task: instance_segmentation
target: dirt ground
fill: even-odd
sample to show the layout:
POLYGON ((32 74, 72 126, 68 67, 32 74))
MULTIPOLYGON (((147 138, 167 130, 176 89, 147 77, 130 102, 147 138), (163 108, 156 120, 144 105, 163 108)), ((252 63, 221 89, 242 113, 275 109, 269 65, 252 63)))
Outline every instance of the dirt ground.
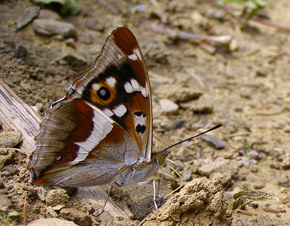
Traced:
MULTIPOLYGON (((221 7, 215 1, 205 0, 122 1, 79 1, 81 9, 79 15, 62 17, 35 5, 29 1, 1 0, 0 5, 0 76, 14 91, 22 99, 42 115, 49 106, 65 94, 68 88, 84 69, 93 63, 107 37, 115 27, 125 26, 131 29, 139 41, 149 72, 152 88, 154 123, 154 151, 158 152, 169 145, 205 130, 221 122, 224 126, 208 134, 208 137, 198 138, 173 148, 169 157, 170 163, 183 177, 184 187, 167 201, 158 211, 146 218, 143 225, 290 225, 290 137, 290 53, 289 30, 277 27, 280 25, 290 26, 290 0, 267 0, 268 4, 259 14, 277 25, 273 26, 252 19, 245 25, 241 19, 242 6, 231 4, 221 7), (44 35, 35 32, 34 23, 39 17, 73 24, 76 30, 68 35, 44 35)), ((1 144, 0 213, 4 225, 23 225, 23 205, 27 205, 27 216, 28 222, 42 218, 57 218, 73 221, 78 225, 137 225, 153 208, 145 202, 151 199, 151 185, 114 188, 111 195, 113 201, 123 209, 127 208, 128 216, 115 217, 106 212, 100 216, 96 216, 97 209, 92 205, 79 205, 75 199, 75 193, 53 187, 38 187, 31 184, 27 167, 29 157, 18 152, 19 144, 11 145, 11 137, 2 126, 1 144), (13 211, 20 213, 19 217, 7 217, 13 211)), ((166 196, 180 184, 180 180, 167 166, 159 170, 161 196, 166 196)), ((48 225, 57 224, 50 220, 48 225)))

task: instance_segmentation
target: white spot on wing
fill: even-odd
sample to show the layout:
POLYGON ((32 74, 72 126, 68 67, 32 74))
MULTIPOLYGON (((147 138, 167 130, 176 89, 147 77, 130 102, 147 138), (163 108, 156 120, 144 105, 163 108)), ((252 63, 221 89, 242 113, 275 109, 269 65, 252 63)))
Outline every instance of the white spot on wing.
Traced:
POLYGON ((77 152, 77 157, 70 163, 74 165, 78 163, 81 161, 85 160, 88 155, 89 155, 90 151, 94 149, 99 143, 101 141, 110 133, 113 127, 113 121, 104 114, 101 110, 91 106, 93 110, 94 115, 92 119, 93 124, 93 128, 90 135, 87 137, 85 141, 77 142, 74 143, 79 146, 79 148, 77 152))
POLYGON ((137 80, 133 79, 131 79, 130 82, 126 82, 124 86, 125 91, 128 93, 132 93, 136 91, 136 92, 141 91, 141 93, 145 98, 148 97, 149 92, 148 91, 147 84, 146 87, 144 87, 140 86, 140 85, 137 80))
POLYGON ((132 51, 139 57, 137 58, 142 59, 141 56, 141 54, 138 48, 136 48, 132 51))
POLYGON ((109 117, 113 116, 114 114, 112 111, 106 108, 104 109, 103 110, 104 115, 105 114, 109 117))
POLYGON ((94 83, 92 86, 93 89, 95 90, 99 90, 100 86, 98 83, 94 83))
POLYGON ((143 114, 140 116, 135 115, 135 126, 140 125, 145 125, 146 120, 146 116, 143 114))
POLYGON ((121 117, 127 112, 127 108, 122 104, 121 104, 117 106, 113 109, 114 114, 119 117, 121 117))
POLYGON ((134 79, 131 79, 131 84, 132 86, 134 91, 140 91, 140 86, 138 82, 134 79))
POLYGON ((110 77, 106 79, 106 83, 107 82, 109 86, 114 87, 115 87, 116 82, 117 82, 115 78, 114 77, 110 77))
POLYGON ((136 54, 134 53, 130 55, 128 55, 128 58, 134 61, 136 61, 138 59, 136 54))
POLYGON ((126 82, 124 86, 126 92, 128 93, 132 93, 134 91, 132 85, 128 82, 126 82))
POLYGON ((148 95, 148 91, 147 87, 141 87, 141 94, 146 98, 148 95))

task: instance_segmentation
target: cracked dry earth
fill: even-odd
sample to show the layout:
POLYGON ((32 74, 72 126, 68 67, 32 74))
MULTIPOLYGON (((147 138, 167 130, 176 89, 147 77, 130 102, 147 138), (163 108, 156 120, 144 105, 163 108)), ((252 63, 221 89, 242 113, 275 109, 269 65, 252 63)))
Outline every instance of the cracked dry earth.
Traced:
MULTIPOLYGON (((79 15, 63 17, 53 11, 42 8, 28 1, 2 0, 0 4, 0 47, 1 51, 0 72, 1 79, 26 103, 42 115, 51 103, 63 96, 73 80, 79 76, 85 68, 92 64, 108 34, 115 28, 121 26, 128 26, 137 37, 148 67, 152 89, 154 123, 154 151, 158 152, 169 145, 196 134, 221 122, 225 124, 222 128, 173 148, 168 161, 182 175, 184 182, 182 189, 159 202, 164 203, 157 212, 153 210, 150 201, 152 197, 151 185, 122 187, 114 187, 111 196, 111 202, 127 214, 121 215, 107 210, 100 217, 96 214, 101 208, 104 197, 88 202, 80 201, 81 191, 71 190, 55 187, 38 187, 31 184, 27 167, 29 154, 34 150, 21 150, 21 135, 3 120, 0 135, 0 161, 1 167, 0 190, 0 203, 1 225, 24 225, 23 207, 26 207, 28 225, 137 225, 143 220, 143 225, 232 225, 236 226, 253 225, 290 225, 290 147, 289 143, 290 123, 290 81, 289 30, 251 20, 244 26, 237 16, 242 10, 240 5, 230 4, 225 7, 236 14, 231 15, 214 1, 168 1, 112 1, 79 1, 81 9, 79 15), (41 35, 36 27, 42 18, 53 21, 67 22, 71 30, 67 33, 62 27, 52 35, 41 35), (8 217, 15 210, 20 216, 8 217), (198 39, 200 35, 216 39, 198 39), (198 35, 189 37, 184 34, 198 35)), ((268 5, 260 12, 270 20, 281 25, 290 25, 290 2, 286 0, 267 0, 268 5)), ((156 176, 160 177, 160 196, 164 197, 180 185, 180 179, 167 167, 162 167, 156 176)))

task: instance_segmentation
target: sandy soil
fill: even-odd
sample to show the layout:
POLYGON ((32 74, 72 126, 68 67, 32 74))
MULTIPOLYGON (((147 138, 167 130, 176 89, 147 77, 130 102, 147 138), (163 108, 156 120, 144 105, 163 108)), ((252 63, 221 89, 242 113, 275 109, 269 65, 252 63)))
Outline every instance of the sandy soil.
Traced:
MULTIPOLYGON (((63 96, 73 80, 79 76, 86 67, 92 64, 108 34, 117 26, 127 26, 134 32, 142 49, 149 70, 153 96, 154 130, 154 150, 158 152, 170 144, 203 131, 220 122, 224 124, 222 128, 210 133, 210 141, 198 138, 174 148, 169 157, 171 164, 184 178, 184 188, 173 196, 156 212, 146 218, 143 225, 290 225, 290 184, 289 180, 290 158, 289 144, 290 122, 290 83, 289 30, 281 29, 252 20, 244 26, 240 19, 226 12, 225 8, 216 5, 215 1, 117 1, 86 1, 80 0, 81 12, 75 16, 61 17, 51 13, 41 11, 28 1, 2 0, 0 4, 0 47, 1 51, 0 76, 26 103, 36 108, 42 116, 51 103, 63 96), (42 17, 44 13, 49 19, 72 23, 77 33, 65 38, 60 35, 49 36, 36 34, 33 27, 33 20, 42 17), (191 34, 219 38, 219 41, 184 38, 177 30, 191 34), (29 12, 23 9, 30 9, 35 15, 24 27, 19 28, 29 12), (168 110, 170 106, 161 106, 164 99, 177 103, 178 109, 168 110), (166 28, 173 29, 170 33, 166 28)), ((98 218, 94 205, 78 205, 73 193, 53 187, 37 187, 32 185, 27 170, 28 158, 13 147, 20 147, 14 135, 7 135, 7 128, 3 128, 0 145, 7 144, 0 152, 1 173, 0 184, 0 212, 3 225, 23 225, 23 205, 27 204, 28 222, 42 218, 57 218, 73 221, 78 225, 134 225, 144 218, 152 208, 148 203, 148 198, 152 195, 150 184, 142 187, 114 188, 111 196, 116 203, 123 208, 127 208, 132 219, 115 218, 106 212, 98 218), (21 213, 19 217, 8 218, 8 214, 14 211, 21 213)), ((268 0, 268 6, 261 11, 261 15, 281 25, 289 25, 290 17, 290 2, 286 0, 268 0)), ((158 174, 161 180, 160 193, 163 197, 179 185, 180 179, 167 167, 163 167, 158 174)), ((238 5, 231 4, 226 7, 236 15, 243 9, 238 5)))

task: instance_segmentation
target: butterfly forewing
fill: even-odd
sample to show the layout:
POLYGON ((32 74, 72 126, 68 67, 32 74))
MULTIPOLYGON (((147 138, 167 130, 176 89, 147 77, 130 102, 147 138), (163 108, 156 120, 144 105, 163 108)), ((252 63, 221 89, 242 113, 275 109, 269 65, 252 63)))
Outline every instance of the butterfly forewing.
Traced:
POLYGON ((126 28, 122 27, 115 30, 107 39, 100 54, 96 60, 93 66, 88 69, 84 74, 73 83, 67 94, 67 99, 74 98, 82 98, 92 103, 104 112, 107 116, 111 118, 127 131, 135 142, 136 142, 140 161, 150 161, 152 129, 150 85, 146 66, 138 43, 134 35, 126 28))

